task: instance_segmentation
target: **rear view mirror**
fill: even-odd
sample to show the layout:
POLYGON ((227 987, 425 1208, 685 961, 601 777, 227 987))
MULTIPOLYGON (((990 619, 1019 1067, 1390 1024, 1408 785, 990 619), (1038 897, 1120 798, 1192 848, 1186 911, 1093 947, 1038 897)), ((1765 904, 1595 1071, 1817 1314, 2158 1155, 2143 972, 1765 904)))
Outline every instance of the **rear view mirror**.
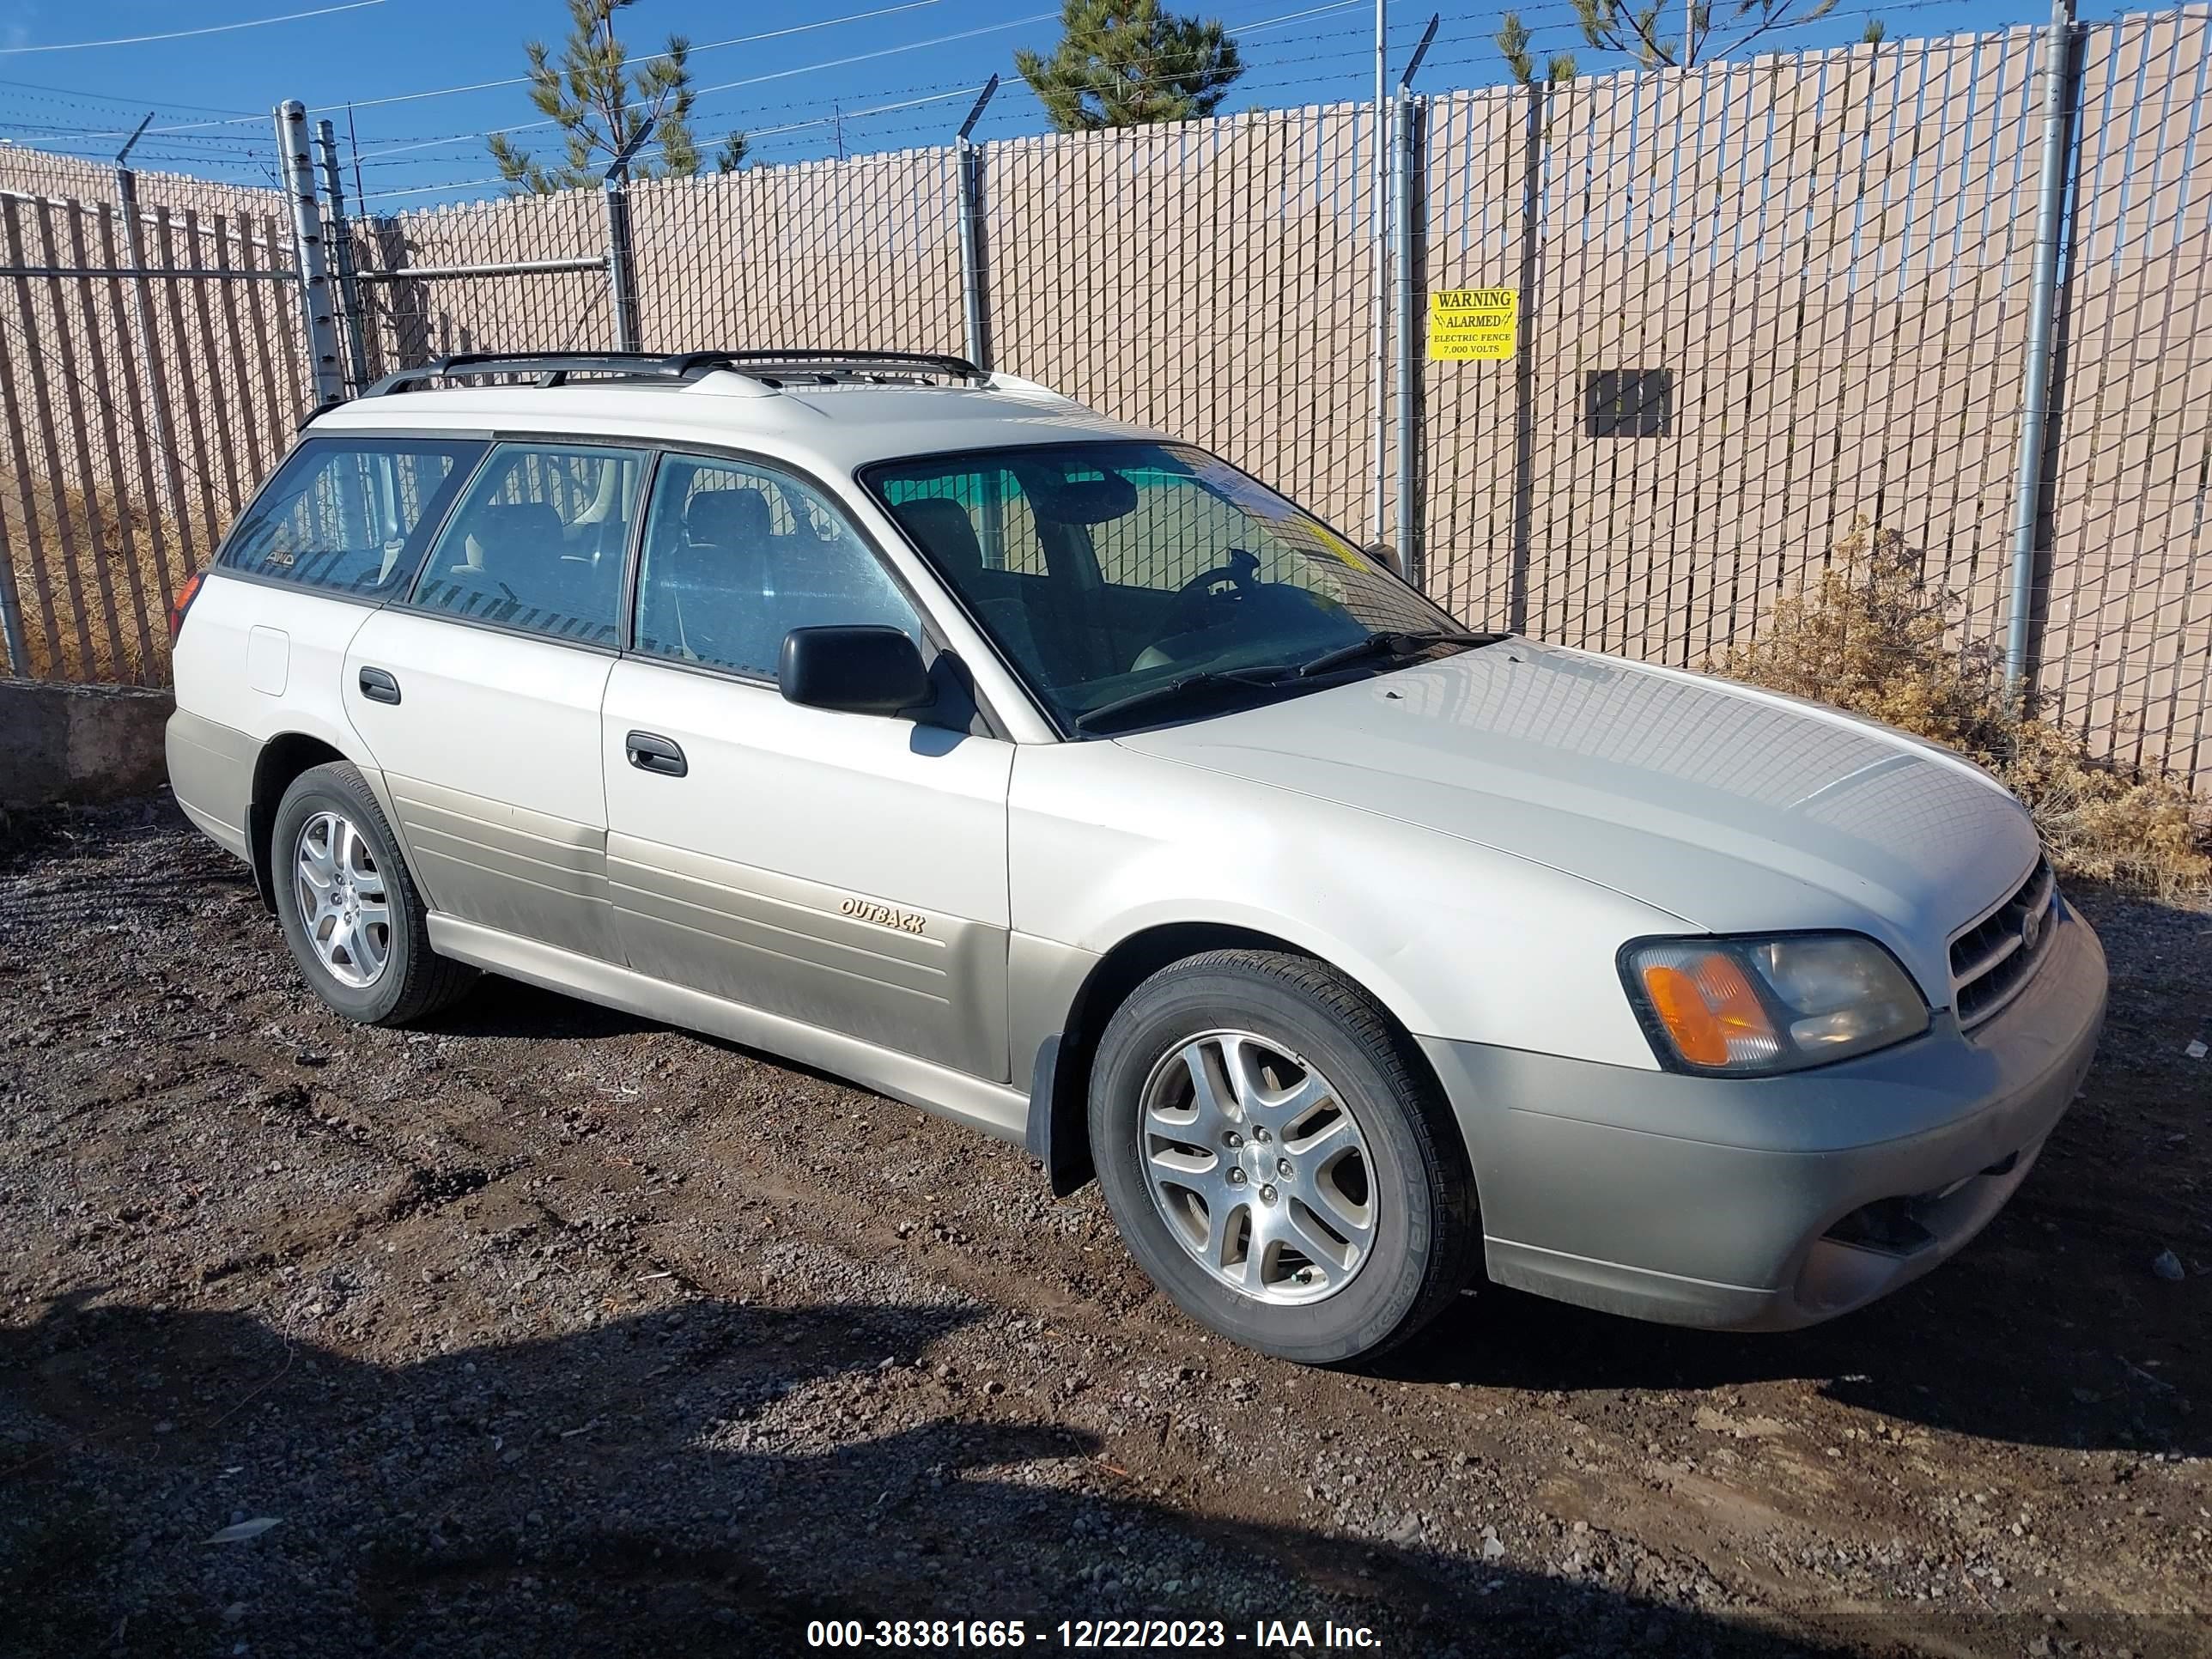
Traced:
POLYGON ((1068 481, 1042 487, 1031 497, 1032 509, 1040 516, 1054 523, 1087 526, 1109 522, 1132 514, 1139 505, 1136 487, 1127 477, 1109 471, 1100 478, 1068 481))
POLYGON ((1406 579, 1406 571, 1402 559, 1395 546, 1388 543, 1378 541, 1367 545, 1365 552, 1401 579, 1406 579))
POLYGON ((933 693, 919 650, 907 633, 881 625, 800 627, 787 633, 781 649, 778 678, 782 696, 793 703, 842 712, 890 716, 929 702, 933 693))

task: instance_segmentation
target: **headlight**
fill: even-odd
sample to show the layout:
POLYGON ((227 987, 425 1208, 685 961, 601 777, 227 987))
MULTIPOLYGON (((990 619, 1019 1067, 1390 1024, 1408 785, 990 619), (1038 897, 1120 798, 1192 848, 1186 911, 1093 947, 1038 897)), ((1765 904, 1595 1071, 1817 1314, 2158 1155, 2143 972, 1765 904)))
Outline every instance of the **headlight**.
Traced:
POLYGON ((1619 962, 1628 993, 1662 1063, 1674 1069, 1732 1075, 1770 1074, 1816 1066, 1892 1044, 1925 1031, 1930 1017, 1924 1000, 1896 959, 1875 941, 1853 933, 1808 934, 1758 938, 1638 940, 1623 948, 1619 962))

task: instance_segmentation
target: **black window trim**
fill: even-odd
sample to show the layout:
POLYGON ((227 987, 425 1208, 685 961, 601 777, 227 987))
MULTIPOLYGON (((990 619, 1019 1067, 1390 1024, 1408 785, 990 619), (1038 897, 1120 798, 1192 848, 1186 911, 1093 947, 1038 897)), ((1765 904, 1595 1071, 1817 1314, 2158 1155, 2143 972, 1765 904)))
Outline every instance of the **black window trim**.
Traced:
POLYGON ((304 427, 283 455, 232 519, 206 568, 206 574, 279 590, 328 599, 371 610, 388 609, 394 602, 392 594, 356 592, 306 583, 297 580, 237 568, 224 563, 240 530, 262 497, 306 446, 317 442, 343 443, 356 440, 434 440, 483 443, 487 447, 448 500, 400 592, 410 591, 431 549, 442 534, 447 521, 496 441, 493 434, 483 429, 430 427, 317 428, 304 427))
MULTIPOLYGON (((936 623, 918 591, 885 553, 881 543, 828 480, 795 460, 732 445, 659 440, 659 460, 674 459, 733 462, 758 467, 810 487, 832 507, 909 605, 920 626, 925 646, 958 662, 960 655, 936 623)), ((780 693, 780 684, 775 676, 758 676, 712 664, 692 662, 635 649, 638 589, 642 575, 643 535, 651 505, 649 490, 638 517, 621 657, 637 663, 780 693)), ((969 734, 1012 742, 1006 726, 970 672, 966 676, 977 719, 983 729, 969 734)), ((957 595, 925 560, 938 585, 965 612, 957 595)), ((1035 702, 1025 684, 1016 676, 1015 684, 1035 702)), ((979 629, 977 635, 996 651, 989 635, 979 629)))
MULTIPOLYGON (((364 610, 385 610, 752 687, 779 690, 778 681, 634 650, 635 606, 642 562, 644 531, 660 462, 666 458, 737 461, 786 474, 813 489, 833 507, 914 609, 927 647, 958 661, 961 655, 934 620, 915 583, 888 557, 882 541, 827 477, 797 460, 735 445, 569 429, 454 427, 380 423, 373 426, 308 427, 264 482, 264 489, 303 443, 319 439, 451 440, 483 442, 486 450, 450 499, 403 592, 410 595, 428 559, 468 491, 501 444, 569 442, 586 447, 635 448, 650 452, 625 556, 617 647, 612 647, 414 605, 400 596, 352 594, 227 568, 220 563, 236 522, 220 544, 210 572, 231 579, 360 605, 364 610)), ((964 674, 976 715, 969 734, 1012 743, 1006 723, 970 672, 964 674)), ((1049 729, 1060 726, 986 629, 975 626, 976 635, 1006 667, 1012 683, 1049 729)), ((975 626, 964 601, 926 556, 917 553, 941 592, 975 626)), ((877 501, 854 473, 864 500, 877 501)))
POLYGON ((489 434, 489 446, 465 485, 454 494, 404 594, 385 599, 382 609, 616 659, 627 655, 620 645, 626 635, 625 610, 634 580, 645 504, 658 466, 660 441, 623 434, 497 429, 489 434), (617 448, 645 452, 636 513, 628 531, 614 617, 617 643, 612 646, 452 612, 415 602, 413 594, 427 568, 429 556, 444 538, 459 507, 502 447, 518 444, 545 448, 564 443, 580 449, 617 448))

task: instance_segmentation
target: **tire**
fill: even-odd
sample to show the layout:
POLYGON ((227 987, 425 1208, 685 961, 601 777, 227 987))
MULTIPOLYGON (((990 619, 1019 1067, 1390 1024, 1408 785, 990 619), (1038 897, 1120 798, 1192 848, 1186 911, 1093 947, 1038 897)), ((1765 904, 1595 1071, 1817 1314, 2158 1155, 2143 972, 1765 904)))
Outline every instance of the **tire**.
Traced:
POLYGON ((319 764, 301 774, 287 789, 277 809, 270 846, 270 874, 282 932, 310 988, 332 1011, 358 1022, 386 1026, 405 1024, 452 1002, 475 981, 476 969, 436 955, 428 945, 425 906, 398 851, 398 841, 378 801, 358 769, 348 763, 319 764), (311 915, 301 867, 312 852, 325 854, 331 878, 355 900, 350 917, 319 907, 311 915), (359 943, 348 947, 341 923, 358 927, 359 943), (360 924, 360 917, 375 915, 381 898, 382 923, 360 924))
POLYGON ((1364 990, 1320 962, 1288 953, 1231 949, 1185 958, 1143 981, 1109 1020, 1091 1067, 1088 1127, 1103 1190, 1129 1249, 1150 1277, 1188 1315, 1234 1342, 1281 1358, 1327 1366, 1372 1358, 1407 1340, 1456 1297, 1475 1273, 1481 1238, 1474 1179, 1453 1117, 1406 1040, 1364 990), (1200 1075, 1211 1079, 1211 1100, 1226 1103, 1218 1118, 1200 1095, 1200 1075), (1334 1114, 1352 1120, 1351 1146, 1334 1114))

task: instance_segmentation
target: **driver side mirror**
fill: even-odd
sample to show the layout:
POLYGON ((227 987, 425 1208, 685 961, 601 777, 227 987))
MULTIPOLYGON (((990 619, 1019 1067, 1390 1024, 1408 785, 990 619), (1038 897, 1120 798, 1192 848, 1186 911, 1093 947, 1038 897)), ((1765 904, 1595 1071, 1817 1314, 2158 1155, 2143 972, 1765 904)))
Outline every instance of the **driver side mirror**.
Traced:
POLYGON ((892 716, 930 702, 933 693, 921 657, 911 637, 898 629, 878 625, 798 627, 787 633, 781 648, 777 678, 782 696, 793 703, 840 712, 892 716))
POLYGON ((1370 557, 1374 558, 1402 580, 1406 579, 1406 571, 1403 561, 1395 546, 1386 542, 1377 541, 1369 544, 1364 550, 1370 557))

